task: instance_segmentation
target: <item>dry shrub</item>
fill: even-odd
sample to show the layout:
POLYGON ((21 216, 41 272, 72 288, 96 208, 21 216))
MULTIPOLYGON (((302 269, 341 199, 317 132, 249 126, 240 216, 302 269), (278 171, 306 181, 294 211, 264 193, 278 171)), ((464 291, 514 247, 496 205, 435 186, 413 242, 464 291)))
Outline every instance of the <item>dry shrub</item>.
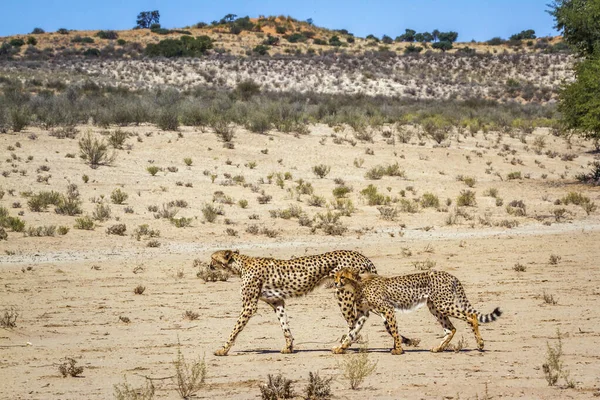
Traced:
POLYGON ((116 224, 109 227, 108 227, 106 231, 108 235, 115 235, 124 236, 126 232, 126 225, 124 224, 116 224))
POLYGON ((331 382, 333 378, 321 378, 318 373, 309 372, 309 381, 304 391, 305 393, 305 398, 308 400, 324 400, 332 398, 331 387, 331 382))
POLYGON ((19 313, 13 308, 9 308, 11 309, 5 309, 2 316, 0 318, 0 327, 5 328, 12 328, 16 327, 16 322, 19 315, 19 313))
POLYGON ((344 356, 345 358, 340 367, 342 368, 343 376, 348 381, 351 389, 357 390, 362 383, 364 382, 365 378, 372 374, 375 370, 378 362, 371 362, 367 351, 368 345, 364 344, 357 353, 344 356))
POLYGON ((80 156, 94 169, 101 165, 111 165, 116 158, 116 153, 109 153, 108 146, 103 139, 98 139, 93 136, 89 130, 84 137, 79 140, 80 156))
POLYGON ((82 374, 84 369, 82 366, 76 366, 77 362, 75 359, 67 357, 64 362, 59 365, 59 371, 63 377, 71 376, 72 377, 76 377, 82 374))
POLYGON ((128 384, 127 380, 128 379, 124 378, 124 383, 114 385, 114 396, 116 400, 153 400, 155 392, 155 388, 150 379, 146 380, 146 385, 143 387, 136 388, 128 384))
POLYGON ((139 285, 134 288, 134 293, 138 295, 139 295, 143 294, 146 288, 145 286, 139 285))
POLYGON ((270 374, 268 374, 267 379, 267 383, 259 385, 262 400, 273 400, 290 399, 295 396, 293 390, 292 385, 293 381, 284 377, 280 374, 274 377, 270 374))
POLYGON ((201 388, 205 381, 207 371, 207 367, 204 358, 199 358, 191 363, 187 363, 182 353, 180 344, 178 342, 177 353, 177 357, 174 362, 175 370, 175 376, 172 378, 177 386, 177 391, 183 399, 187 399, 197 393, 201 388))
POLYGON ((560 377, 564 378, 565 382, 569 388, 575 388, 575 382, 569 378, 570 376, 570 372, 564 369, 564 363, 562 359, 563 355, 562 344, 562 335, 559 329, 557 329, 557 337, 558 341, 555 347, 551 347, 548 342, 547 345, 546 362, 541 366, 549 386, 554 386, 560 377))

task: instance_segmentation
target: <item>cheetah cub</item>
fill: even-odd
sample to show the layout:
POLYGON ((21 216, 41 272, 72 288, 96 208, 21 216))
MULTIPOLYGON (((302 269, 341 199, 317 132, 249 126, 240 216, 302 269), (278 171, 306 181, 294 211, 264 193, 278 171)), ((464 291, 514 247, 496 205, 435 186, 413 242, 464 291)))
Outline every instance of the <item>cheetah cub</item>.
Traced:
POLYGON ((467 299, 460 281, 451 274, 441 271, 430 270, 426 272, 394 277, 383 277, 379 275, 369 274, 360 275, 355 271, 344 268, 335 273, 335 285, 337 289, 345 288, 347 293, 342 306, 355 310, 357 319, 356 325, 348 334, 340 347, 333 348, 333 353, 341 355, 353 342, 366 321, 371 311, 382 318, 387 331, 393 338, 394 346, 391 353, 395 355, 403 354, 401 337, 398 333, 395 315, 395 310, 406 312, 412 311, 425 304, 444 328, 445 335, 439 346, 431 348, 431 352, 441 352, 447 348, 456 331, 449 318, 450 317, 461 319, 469 323, 474 333, 479 351, 484 349, 484 343, 479 332, 479 323, 486 323, 496 320, 502 313, 498 307, 492 313, 485 315, 481 314, 473 308, 467 299))

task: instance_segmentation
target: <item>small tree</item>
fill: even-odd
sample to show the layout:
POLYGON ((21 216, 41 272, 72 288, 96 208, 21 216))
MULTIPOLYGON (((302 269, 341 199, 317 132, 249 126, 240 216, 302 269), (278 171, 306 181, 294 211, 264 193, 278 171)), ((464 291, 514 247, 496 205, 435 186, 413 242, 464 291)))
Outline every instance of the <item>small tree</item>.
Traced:
POLYGON ((42 34, 46 32, 41 28, 37 27, 33 29, 31 33, 34 34, 42 34))
POLYGON ((405 29, 405 33, 396 38, 397 41, 408 42, 414 42, 415 40, 416 31, 412 29, 405 29))
POLYGON ((448 41, 440 41, 432 44, 432 47, 435 49, 443 50, 441 51, 444 52, 448 50, 451 50, 453 47, 452 43, 448 41))
POLYGON ((567 128, 576 130, 585 138, 594 140, 596 148, 600 150, 600 82, 597 77, 600 76, 600 56, 584 60, 575 65, 575 71, 576 81, 564 85, 561 89, 559 93, 560 100, 558 108, 562 115, 562 121, 567 128))
POLYGON ((143 11, 138 14, 136 22, 136 28, 143 29, 148 29, 151 25, 155 24, 159 24, 160 14, 158 10, 152 11, 143 11))

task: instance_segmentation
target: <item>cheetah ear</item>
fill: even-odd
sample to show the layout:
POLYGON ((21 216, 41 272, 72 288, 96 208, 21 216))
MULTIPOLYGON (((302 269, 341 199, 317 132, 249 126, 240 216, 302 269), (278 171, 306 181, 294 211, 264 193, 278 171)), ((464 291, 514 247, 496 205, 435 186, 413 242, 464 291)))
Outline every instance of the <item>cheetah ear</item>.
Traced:
POLYGON ((234 253, 230 250, 226 250, 224 253, 225 258, 228 262, 230 260, 233 254, 234 253))

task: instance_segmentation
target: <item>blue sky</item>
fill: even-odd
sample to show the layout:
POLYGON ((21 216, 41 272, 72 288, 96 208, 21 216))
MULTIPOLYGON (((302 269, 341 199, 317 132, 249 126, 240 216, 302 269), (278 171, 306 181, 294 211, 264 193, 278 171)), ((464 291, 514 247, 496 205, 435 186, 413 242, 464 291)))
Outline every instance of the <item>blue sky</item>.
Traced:
POLYGON ((219 19, 229 13, 253 17, 260 15, 288 15, 301 20, 312 18, 316 25, 334 29, 344 28, 361 37, 371 34, 381 37, 384 33, 394 38, 408 28, 419 31, 430 31, 437 28, 441 31, 453 30, 459 32, 459 41, 484 40, 497 36, 506 38, 512 34, 525 29, 535 29, 537 36, 556 35, 552 17, 546 13, 548 0, 457 0, 453 1, 441 0, 370 0, 302 0, 298 1, 264 0, 229 0, 139 1, 117 0, 88 1, 83 0, 21 0, 5 2, 2 6, 2 22, 0 26, 0 36, 30 33, 35 26, 50 32, 62 28, 81 30, 86 29, 111 29, 116 30, 129 29, 135 25, 136 16, 141 11, 159 9, 163 27, 170 28, 181 27, 201 21, 208 22, 219 19))

